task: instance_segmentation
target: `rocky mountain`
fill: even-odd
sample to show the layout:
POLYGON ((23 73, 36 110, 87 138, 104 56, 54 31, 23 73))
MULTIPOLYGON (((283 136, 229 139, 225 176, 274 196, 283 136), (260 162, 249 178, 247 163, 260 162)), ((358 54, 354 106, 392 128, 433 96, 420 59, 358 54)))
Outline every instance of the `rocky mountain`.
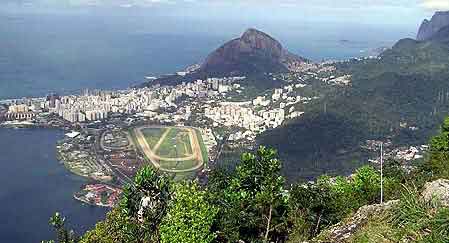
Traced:
POLYGON ((200 68, 202 72, 211 74, 236 73, 242 74, 260 72, 279 72, 286 71, 299 64, 307 62, 307 59, 292 54, 283 48, 279 42, 267 34, 255 29, 248 29, 242 36, 226 43, 210 54, 200 68))
POLYGON ((422 41, 429 40, 443 28, 447 26, 449 26, 449 11, 439 11, 434 14, 430 21, 426 19, 423 21, 419 29, 417 37, 417 40, 422 41))
POLYGON ((435 34, 430 38, 431 41, 436 42, 437 42, 445 44, 449 44, 449 25, 447 26, 442 28, 435 34))
POLYGON ((273 80, 264 80, 264 73, 274 73, 285 72, 296 69, 301 65, 310 61, 305 58, 295 55, 284 49, 280 42, 262 31, 250 28, 240 37, 232 40, 226 43, 208 55, 203 63, 193 69, 188 70, 188 74, 184 75, 170 75, 159 78, 149 83, 142 84, 141 86, 146 86, 155 84, 170 85, 175 85, 184 82, 190 82, 199 79, 203 79, 209 77, 240 76, 250 76, 257 77, 258 82, 257 85, 262 85, 268 88, 276 86, 278 82, 273 82, 273 80))

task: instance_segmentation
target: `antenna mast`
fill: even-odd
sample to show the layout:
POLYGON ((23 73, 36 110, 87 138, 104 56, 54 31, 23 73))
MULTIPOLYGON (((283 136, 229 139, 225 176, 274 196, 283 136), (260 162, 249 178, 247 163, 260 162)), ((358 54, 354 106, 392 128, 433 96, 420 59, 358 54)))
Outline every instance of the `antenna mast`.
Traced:
POLYGON ((383 141, 381 144, 381 155, 380 159, 381 157, 380 165, 381 181, 381 197, 380 201, 382 205, 383 201, 383 141))

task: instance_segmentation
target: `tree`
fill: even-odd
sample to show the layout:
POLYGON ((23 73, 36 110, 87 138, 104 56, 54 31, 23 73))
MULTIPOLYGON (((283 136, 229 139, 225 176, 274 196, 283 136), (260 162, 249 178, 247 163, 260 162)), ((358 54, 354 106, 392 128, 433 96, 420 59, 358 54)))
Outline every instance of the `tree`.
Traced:
POLYGON ((105 221, 97 223, 95 229, 86 233, 80 243, 104 243, 125 242, 136 243, 159 242, 159 229, 161 221, 166 214, 168 203, 171 197, 169 189, 171 183, 166 175, 157 173, 152 167, 147 166, 138 171, 132 184, 125 186, 120 204, 109 213, 105 221))
POLYGON ((159 237, 159 226, 163 218, 166 214, 168 203, 171 197, 169 188, 171 183, 169 179, 166 175, 157 173, 151 166, 144 166, 136 175, 133 184, 125 187, 120 205, 121 213, 130 221, 139 227, 136 231, 135 227, 128 227, 135 230, 132 235, 136 242, 150 242, 157 241, 159 237))
POLYGON ((140 228, 135 222, 131 220, 123 214, 120 208, 114 208, 108 213, 106 218, 104 221, 98 222, 93 230, 87 232, 81 239, 80 243, 104 243, 127 242, 142 242, 136 236, 140 234, 139 232, 140 228))
POLYGON ((289 209, 289 220, 292 226, 290 231, 289 238, 292 242, 299 241, 306 241, 316 236, 325 228, 336 223, 351 212, 352 208, 356 207, 354 199, 352 200, 354 194, 352 185, 346 178, 338 177, 332 182, 330 177, 326 176, 322 176, 314 183, 309 183, 302 185, 297 185, 293 186, 290 192, 289 209))
POLYGON ((77 238, 73 230, 68 231, 65 227, 65 218, 58 212, 57 212, 52 216, 49 221, 49 224, 55 229, 56 233, 56 238, 58 243, 73 243, 77 242, 77 238))
POLYGON ((354 192, 357 194, 356 199, 358 202, 358 207, 362 205, 376 203, 379 201, 380 195, 380 185, 381 181, 380 174, 373 167, 369 166, 365 166, 358 169, 353 177, 353 181, 352 181, 354 188, 354 192))
POLYGON ((428 179, 437 179, 442 178, 449 179, 449 117, 444 120, 440 133, 432 138, 431 137, 430 144, 430 153, 429 158, 425 161, 421 167, 421 174, 428 179))
POLYGON ((242 154, 241 162, 237 167, 235 171, 229 176, 227 187, 223 190, 222 199, 217 201, 220 206, 220 218, 218 224, 222 236, 229 242, 234 242, 240 240, 251 242, 256 242, 261 240, 265 242, 273 241, 277 241, 285 236, 287 216, 287 194, 283 187, 284 183, 284 178, 280 175, 281 163, 276 157, 276 151, 272 149, 268 149, 264 147, 260 147, 255 154, 249 153, 242 154))
POLYGON ((163 219, 160 230, 162 243, 170 243, 174 242, 181 243, 207 243, 211 242, 215 239, 216 235, 211 229, 216 216, 218 212, 218 209, 210 204, 207 199, 207 191, 201 190, 196 180, 195 182, 185 182, 174 185, 174 199, 170 202, 167 215, 163 219))

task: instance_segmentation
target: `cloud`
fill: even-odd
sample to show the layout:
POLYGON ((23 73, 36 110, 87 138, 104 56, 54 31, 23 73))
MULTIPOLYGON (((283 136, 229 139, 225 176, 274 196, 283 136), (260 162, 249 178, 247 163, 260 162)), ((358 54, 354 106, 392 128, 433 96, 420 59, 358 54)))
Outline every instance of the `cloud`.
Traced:
POLYGON ((433 10, 449 10, 449 0, 422 0, 422 4, 421 5, 428 9, 433 10))

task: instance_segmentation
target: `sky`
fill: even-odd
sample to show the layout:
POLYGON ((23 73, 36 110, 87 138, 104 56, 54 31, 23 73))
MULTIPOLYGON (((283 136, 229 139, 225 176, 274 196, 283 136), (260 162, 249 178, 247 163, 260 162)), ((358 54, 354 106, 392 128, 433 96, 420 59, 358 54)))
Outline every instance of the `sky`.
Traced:
POLYGON ((430 16, 434 11, 449 10, 449 0, 444 0, 1 0, 0 8, 17 10, 21 8, 30 11, 53 11, 58 12, 92 9, 101 10, 114 8, 114 11, 134 9, 144 9, 158 15, 173 15, 185 17, 212 19, 223 18, 283 19, 290 20, 302 20, 318 19, 325 21, 369 21, 388 22, 394 25, 401 25, 407 21, 430 16))

